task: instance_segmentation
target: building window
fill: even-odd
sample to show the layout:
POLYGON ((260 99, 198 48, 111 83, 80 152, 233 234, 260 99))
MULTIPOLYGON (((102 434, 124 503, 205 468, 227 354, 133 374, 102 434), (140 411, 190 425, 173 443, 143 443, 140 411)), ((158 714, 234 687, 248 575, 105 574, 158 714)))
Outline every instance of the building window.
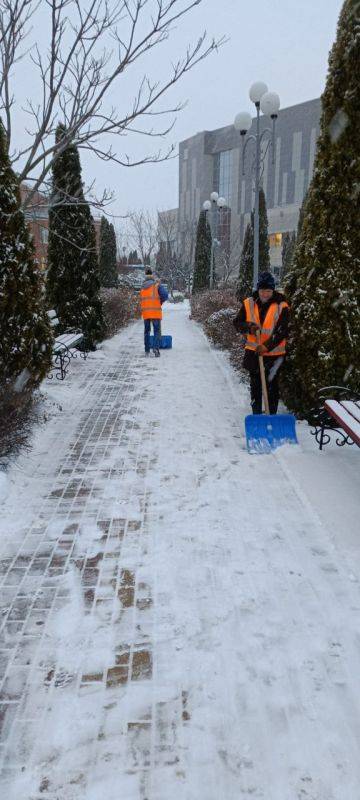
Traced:
POLYGON ((227 150, 214 155, 214 179, 213 183, 215 191, 217 191, 219 195, 225 198, 228 206, 230 207, 231 203, 232 187, 232 150, 227 150))
POLYGON ((40 235, 41 243, 44 244, 48 244, 48 229, 44 227, 41 226, 40 229, 40 235))
POLYGON ((281 233, 274 233, 269 235, 269 243, 270 247, 274 247, 278 248, 282 246, 282 238, 283 234, 281 233))

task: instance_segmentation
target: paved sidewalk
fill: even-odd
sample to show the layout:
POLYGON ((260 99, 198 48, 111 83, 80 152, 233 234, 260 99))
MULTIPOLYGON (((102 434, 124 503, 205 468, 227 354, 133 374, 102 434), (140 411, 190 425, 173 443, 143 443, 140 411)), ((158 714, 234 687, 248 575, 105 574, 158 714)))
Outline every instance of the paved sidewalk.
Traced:
POLYGON ((2 796, 8 800, 237 800, 248 797, 270 800, 357 800, 360 775, 358 745, 360 738, 359 571, 340 550, 297 485, 285 457, 250 457, 245 450, 242 429, 248 398, 223 358, 210 349, 200 329, 188 320, 185 308, 176 306, 165 314, 164 332, 174 334, 174 349, 157 359, 143 358, 141 323, 132 326, 68 376, 68 385, 51 391, 66 394, 65 407, 38 434, 36 450, 21 460, 30 467, 17 525, 15 508, 9 517, 8 554, 1 562, 0 705, 2 796))

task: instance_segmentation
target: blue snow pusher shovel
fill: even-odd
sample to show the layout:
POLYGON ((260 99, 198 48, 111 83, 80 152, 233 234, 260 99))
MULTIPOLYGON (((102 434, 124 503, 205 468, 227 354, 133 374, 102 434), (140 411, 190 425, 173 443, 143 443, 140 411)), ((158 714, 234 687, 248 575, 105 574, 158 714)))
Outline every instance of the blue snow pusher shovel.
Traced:
MULTIPOLYGON (((162 349, 171 349, 172 347, 172 336, 168 335, 161 335, 159 341, 159 348, 162 349)), ((152 334, 150 337, 150 348, 153 349, 154 345, 154 337, 152 334)))
MULTIPOLYGON (((267 389, 263 357, 259 355, 259 363, 263 396, 265 409, 265 414, 249 415, 245 418, 245 428, 247 443, 247 447, 250 454, 257 454, 270 453, 278 447, 285 444, 298 444, 295 427, 295 417, 290 414, 276 414, 270 415, 267 389)), ((258 343, 260 338, 259 331, 257 331, 257 335, 258 343)))

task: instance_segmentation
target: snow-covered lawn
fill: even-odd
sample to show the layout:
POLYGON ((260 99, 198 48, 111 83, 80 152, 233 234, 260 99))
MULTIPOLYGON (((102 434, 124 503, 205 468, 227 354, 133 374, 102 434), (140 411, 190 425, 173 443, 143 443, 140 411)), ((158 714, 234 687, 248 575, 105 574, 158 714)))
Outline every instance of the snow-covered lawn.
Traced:
POLYGON ((299 425, 300 447, 289 446, 270 456, 250 456, 245 449, 243 419, 249 408, 247 391, 222 354, 211 348, 199 327, 189 320, 187 304, 166 306, 163 333, 173 334, 174 347, 156 359, 143 358, 141 322, 134 324, 81 363, 73 364, 64 384, 46 381, 48 422, 36 428, 31 453, 24 453, 0 484, 1 619, 0 646, 0 758, 2 765, 1 797, 11 800, 237 800, 248 797, 269 800, 358 800, 360 780, 360 602, 359 449, 330 447, 320 454, 306 424, 299 425))

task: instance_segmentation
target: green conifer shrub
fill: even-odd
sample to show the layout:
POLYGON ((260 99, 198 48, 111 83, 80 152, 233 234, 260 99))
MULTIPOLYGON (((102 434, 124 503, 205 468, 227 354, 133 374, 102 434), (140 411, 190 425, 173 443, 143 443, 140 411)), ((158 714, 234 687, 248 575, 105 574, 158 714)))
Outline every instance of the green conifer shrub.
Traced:
POLYGON ((99 257, 100 280, 101 286, 109 288, 113 287, 117 287, 118 283, 117 255, 116 238, 114 227, 103 215, 101 219, 100 232, 99 257))
POLYGON ((283 283, 286 277, 289 273, 292 267, 292 263, 294 255, 296 242, 296 236, 295 231, 284 233, 282 243, 282 261, 281 282, 283 283))
MULTIPOLYGON (((87 347, 93 349, 104 334, 105 327, 101 300, 99 294, 100 288, 99 271, 95 230, 89 206, 84 197, 79 155, 77 146, 65 146, 59 150, 53 165, 52 184, 52 191, 49 214, 49 227, 47 297, 49 307, 56 309, 62 330, 71 329, 81 329, 84 333, 87 347)), ((66 133, 64 126, 59 124, 56 134, 57 141, 61 142, 66 133)))
POLYGON ((35 259, 33 242, 21 206, 19 182, 10 165, 6 133, 0 119, 0 405, 6 404, 17 395, 27 397, 46 375, 51 366, 52 338, 51 330, 44 303, 44 294, 41 274, 35 259))
POLYGON ((253 264, 254 242, 254 233, 252 224, 248 223, 245 232, 243 246, 240 261, 239 277, 236 292, 237 299, 241 301, 251 295, 253 287, 253 264))
POLYGON ((195 252, 195 259, 193 285, 193 292, 195 293, 204 289, 209 288, 210 281, 211 247, 211 232, 207 217, 207 213, 201 210, 199 217, 197 229, 195 252))
POLYGON ((347 385, 356 392, 360 391, 360 232, 359 218, 360 198, 360 46, 358 4, 352 0, 346 0, 340 14, 336 40, 330 53, 327 83, 322 99, 322 116, 313 178, 305 204, 302 227, 296 246, 290 278, 296 276, 296 280, 287 281, 292 307, 292 322, 287 364, 283 382, 283 394, 290 409, 311 419, 311 408, 316 404, 318 388, 329 385, 347 385))
MULTIPOLYGON (((253 288, 253 274, 254 248, 254 210, 251 213, 251 221, 247 226, 245 232, 243 246, 240 261, 239 276, 236 294, 237 298, 241 300, 251 295, 253 288)), ((270 270, 270 257, 267 210, 265 194, 262 188, 260 188, 259 197, 259 272, 270 270)))

